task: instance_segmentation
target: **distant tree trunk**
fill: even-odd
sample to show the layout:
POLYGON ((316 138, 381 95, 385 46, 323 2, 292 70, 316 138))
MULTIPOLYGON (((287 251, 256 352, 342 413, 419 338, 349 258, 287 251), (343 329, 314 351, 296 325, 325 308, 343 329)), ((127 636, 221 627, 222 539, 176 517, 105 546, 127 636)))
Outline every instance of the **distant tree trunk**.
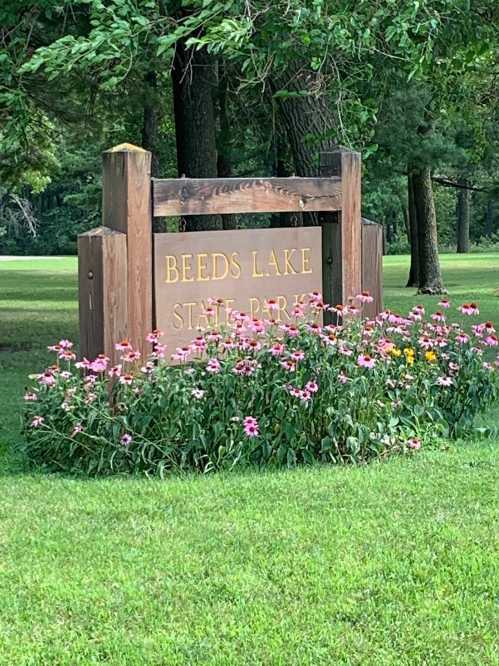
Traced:
MULTIPOLYGON (((218 71, 218 106, 219 128, 217 146, 218 150, 217 165, 218 177, 228 178, 232 176, 232 154, 230 141, 231 137, 230 130, 230 123, 227 108, 227 74, 222 64, 219 64, 218 71)), ((237 214, 223 214, 222 219, 223 230, 237 229, 237 214)))
POLYGON ((485 228, 484 232, 486 236, 490 236, 494 233, 496 225, 495 224, 495 202, 493 198, 489 198, 487 202, 486 214, 485 221, 485 228))
POLYGON ((410 171, 407 178, 408 201, 409 238, 411 251, 411 259, 409 275, 406 287, 419 287, 419 251, 418 228, 417 210, 415 204, 414 196, 413 175, 410 171))
MULTIPOLYGON (((217 83, 215 62, 205 49, 197 50, 187 48, 183 42, 177 42, 172 72, 178 172, 179 176, 205 178, 218 177, 215 112, 213 98, 217 83)), ((220 215, 198 215, 185 218, 185 230, 190 231, 217 229, 222 229, 222 220, 220 215)))
MULTIPOLYGON (((292 96, 278 97, 278 106, 283 125, 287 135, 295 167, 295 175, 312 177, 317 175, 318 169, 318 156, 320 151, 331 150, 336 146, 332 135, 335 128, 335 124, 323 83, 319 75, 304 68, 298 62, 294 62, 284 73, 272 82, 274 92, 285 91, 296 94, 292 96), (303 95, 306 90, 309 94, 303 95)), ((304 213, 303 218, 304 224, 308 226, 318 224, 318 213, 304 213)))
MULTIPOLYGON (((470 246, 470 219, 471 197, 471 191, 468 189, 462 188, 457 190, 457 223, 456 227, 457 245, 457 253, 465 253, 469 252, 470 246)), ((467 180, 463 178, 459 180, 459 184, 466 186, 469 184, 467 180)))
POLYGON ((158 132, 158 121, 157 80, 156 73, 151 71, 145 76, 146 86, 144 98, 142 136, 142 147, 152 153, 151 174, 154 177, 159 177, 158 132))
POLYGON ((424 293, 442 294, 444 290, 438 253, 437 224, 433 194, 430 168, 425 166, 413 172, 412 176, 414 201, 417 213, 419 259, 419 290, 424 293))
MULTIPOLYGON (((277 177, 288 177, 292 175, 289 169, 289 147, 286 140, 286 136, 278 125, 273 137, 273 153, 272 176, 277 177)), ((274 213, 271 215, 270 226, 273 228, 279 228, 303 226, 303 220, 302 213, 298 211, 296 212, 286 212, 274 213)))

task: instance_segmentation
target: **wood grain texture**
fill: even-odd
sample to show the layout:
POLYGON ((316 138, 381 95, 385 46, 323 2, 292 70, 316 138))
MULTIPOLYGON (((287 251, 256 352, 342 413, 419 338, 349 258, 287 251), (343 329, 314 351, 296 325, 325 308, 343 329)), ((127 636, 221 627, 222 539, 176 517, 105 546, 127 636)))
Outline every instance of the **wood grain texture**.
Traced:
POLYGON ((337 245, 329 251, 329 256, 333 258, 332 269, 329 276, 331 284, 329 291, 333 304, 340 303, 344 304, 361 291, 361 159, 359 153, 343 150, 324 152, 320 154, 320 170, 321 176, 341 179, 341 207, 337 213, 329 214, 322 214, 320 218, 322 226, 332 223, 339 225, 334 240, 331 232, 331 240, 337 245))
POLYGON ((150 351, 144 337, 153 329, 153 281, 152 236, 151 175, 151 153, 129 144, 123 144, 103 153, 103 224, 112 229, 125 233, 127 238, 128 320, 128 328, 126 334, 133 346, 145 355, 150 351))
POLYGON ((341 206, 341 184, 339 178, 233 178, 199 179, 188 178, 153 180, 153 216, 198 215, 240 213, 315 211, 327 211, 338 210, 341 206))
POLYGON ((383 230, 382 225, 363 220, 362 225, 362 290, 369 292, 374 299, 373 303, 364 304, 363 309, 363 315, 371 319, 376 317, 383 308, 383 230))
POLYGON ((127 254, 126 235, 105 227, 100 227, 78 236, 79 310, 80 334, 80 355, 92 360, 99 354, 103 353, 116 363, 118 358, 114 348, 115 342, 125 337, 127 329, 127 254))

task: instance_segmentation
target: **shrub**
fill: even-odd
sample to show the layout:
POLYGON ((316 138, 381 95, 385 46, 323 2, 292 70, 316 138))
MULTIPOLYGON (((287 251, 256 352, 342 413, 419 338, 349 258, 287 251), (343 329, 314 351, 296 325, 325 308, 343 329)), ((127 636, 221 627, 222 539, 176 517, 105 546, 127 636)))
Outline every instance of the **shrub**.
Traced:
MULTIPOLYGON (((484 361, 483 350, 498 345, 492 323, 474 325, 468 335, 456 324, 449 325, 441 311, 426 320, 423 306, 417 306, 404 318, 385 310, 375 321, 361 320, 357 306, 331 308, 340 324, 320 326, 323 305, 319 294, 312 294, 307 305, 297 304, 289 324, 271 320, 274 302, 268 301, 269 320, 262 321, 233 310, 229 317, 230 325, 224 330, 209 329, 200 333, 190 346, 174 351, 175 365, 167 365, 159 330, 147 337, 151 345, 151 356, 143 362, 126 340, 116 345, 121 353, 121 365, 111 368, 106 357, 77 362, 72 343, 64 339, 50 349, 56 354, 57 363, 35 377, 37 385, 25 395, 24 449, 30 461, 50 469, 97 474, 136 472, 159 474, 181 469, 205 471, 245 464, 289 466, 315 462, 361 462, 397 451, 410 451, 438 436, 456 434, 495 398, 498 377, 493 364, 484 361)), ((460 309, 467 314, 477 314, 477 307, 469 303, 460 309)))

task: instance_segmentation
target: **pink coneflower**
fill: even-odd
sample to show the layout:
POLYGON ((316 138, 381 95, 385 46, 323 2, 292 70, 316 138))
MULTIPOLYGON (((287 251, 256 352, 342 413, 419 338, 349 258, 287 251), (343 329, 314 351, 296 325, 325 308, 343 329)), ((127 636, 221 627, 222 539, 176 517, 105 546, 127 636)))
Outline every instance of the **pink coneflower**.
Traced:
POLYGON ((177 347, 176 350, 175 354, 172 354, 172 359, 175 360, 184 361, 190 356, 191 352, 191 351, 190 347, 177 347))
POLYGON ((76 354, 72 351, 67 349, 63 349, 58 353, 58 358, 67 361, 72 361, 76 360, 76 354))
POLYGON ((141 372, 145 374, 146 375, 150 375, 153 373, 155 365, 152 361, 148 361, 145 365, 141 367, 141 372))
POLYGON ((153 352, 151 353, 151 357, 159 359, 165 358, 165 354, 167 346, 158 342, 158 343, 155 344, 153 352))
POLYGON ((282 355, 285 349, 285 348, 284 344, 280 343, 274 343, 270 349, 269 350, 270 354, 275 357, 282 355))
POLYGON ((194 350, 202 351, 206 348, 207 342, 204 336, 197 336, 193 341, 192 343, 194 350))
POLYGON ((141 353, 132 349, 128 350, 130 351, 125 352, 121 358, 122 361, 132 363, 140 359, 141 357, 141 353))
POLYGON ((282 324, 280 328, 290 337, 297 337, 299 334, 299 329, 293 324, 282 324))
POLYGON ((338 317, 339 318, 343 317, 345 311, 345 307, 341 304, 337 304, 336 306, 330 306, 329 309, 330 311, 335 313, 338 317))
POLYGON ((301 350, 294 350, 290 355, 291 359, 297 362, 305 359, 305 353, 301 350))
POLYGON ((59 345, 61 349, 65 349, 68 350, 73 348, 73 342, 67 339, 63 339, 59 341, 59 345))
POLYGON ((468 316, 477 315, 479 314, 479 310, 478 306, 474 303, 464 303, 458 308, 461 313, 468 316))
POLYGON ((249 376, 253 374, 259 366, 256 360, 246 358, 238 361, 235 365, 232 371, 236 374, 242 376, 249 376))
POLYGON ((276 299, 274 298, 270 298, 265 301, 265 306, 269 312, 273 312, 279 310, 279 305, 276 299))
POLYGON ((305 388, 308 391, 312 394, 315 394, 319 389, 319 385, 313 380, 311 380, 306 383, 305 388))
POLYGON ((146 336, 146 340, 151 343, 154 344, 158 342, 158 339, 164 335, 163 331, 159 330, 160 329, 156 329, 150 333, 146 336))
POLYGON ((488 346, 497 346, 499 343, 497 336, 494 334, 489 334, 483 339, 483 343, 488 346))
POLYGON ((448 299, 446 298, 442 298, 438 303, 439 306, 445 309, 447 309, 450 307, 450 303, 448 299))
POLYGON ((370 356, 371 355, 365 354, 360 354, 357 358, 357 363, 360 367, 364 367, 370 369, 374 368, 375 364, 375 359, 370 356))
POLYGON ((197 388, 194 388, 191 392, 191 394, 194 398, 198 400, 202 399, 205 393, 205 391, 201 389, 197 388))
POLYGON ((75 363, 75 367, 78 369, 89 369, 90 365, 90 361, 86 358, 84 357, 82 360, 75 363))
POLYGON ((367 303, 371 303, 375 300, 373 298, 368 291, 362 291, 361 293, 356 296, 356 298, 359 302, 363 304, 367 303))
POLYGON ((297 304, 293 306, 291 313, 293 317, 298 318, 300 318, 304 316, 304 305, 301 303, 297 303, 297 304))
POLYGON ((437 383, 439 386, 448 387, 452 385, 453 381, 451 377, 449 376, 442 376, 437 378, 437 383))
POLYGON ((27 401, 37 401, 38 399, 37 394, 33 392, 27 392, 24 396, 24 400, 27 401))
POLYGON ((107 357, 102 354, 100 354, 95 360, 91 362, 90 367, 91 370, 96 373, 101 373, 106 371, 109 361, 107 357))
POLYGON ((341 370, 338 376, 338 380, 341 384, 345 384, 350 381, 348 377, 347 377, 341 370))
POLYGON ((353 351, 343 343, 341 343, 338 348, 339 353, 340 353, 345 356, 350 357, 353 355, 353 351))
POLYGON ((407 440, 407 447, 412 450, 416 450, 420 449, 422 444, 420 439, 416 437, 413 437, 407 440))
POLYGON ((128 351, 132 349, 131 345, 128 339, 123 339, 123 340, 115 344, 115 349, 119 351, 128 351))
POLYGON ((222 338, 221 334, 216 330, 211 330, 213 331, 209 331, 206 335, 206 338, 207 342, 212 343, 218 343, 222 338))
POLYGON ((126 446, 130 445, 133 440, 132 436, 130 434, 126 433, 121 437, 120 441, 122 445, 126 446))
POLYGON ((234 339, 229 337, 230 338, 227 338, 223 341, 221 346, 224 351, 230 351, 234 349, 236 345, 234 339))
POLYGON ((464 333, 460 332, 456 337, 456 341, 460 344, 466 344, 469 340, 470 339, 468 335, 464 333))
POLYGON ((52 372, 47 371, 37 376, 38 380, 39 383, 46 386, 51 386, 55 384, 55 378, 52 372))
POLYGON ((445 322, 445 318, 442 312, 440 311, 436 311, 431 317, 433 321, 444 322, 445 322))
POLYGON ((217 358, 211 358, 208 362, 206 366, 206 371, 212 374, 216 374, 220 372, 221 368, 221 365, 217 358))
POLYGON ((133 381, 134 378, 132 374, 124 374, 119 378, 119 382, 124 385, 130 385, 134 382, 133 381))
POLYGON ((252 339, 248 341, 247 345, 247 349, 254 352, 259 351, 261 348, 261 344, 258 340, 252 339))
POLYGON ((431 349, 434 345, 434 343, 432 339, 427 336, 423 336, 419 338, 419 345, 425 349, 431 349))
POLYGON ((119 377, 121 376, 122 366, 123 365, 119 364, 118 365, 111 367, 108 372, 108 376, 113 378, 114 377, 119 377))
POLYGON ((82 423, 76 423, 71 433, 71 437, 75 437, 78 434, 82 432, 83 432, 83 428, 81 424, 82 423))
POLYGON ((259 434, 259 426, 257 421, 253 416, 248 416, 244 418, 243 423, 244 431, 247 437, 252 438, 256 438, 259 434))
POLYGON ((310 323, 306 325, 306 327, 307 331, 314 335, 320 335, 322 331, 322 329, 320 325, 316 323, 310 323))
POLYGON ((40 416, 35 416, 32 421, 31 423, 31 427, 36 428, 41 426, 44 422, 44 417, 40 416))
POLYGON ((280 362, 281 367, 290 372, 292 372, 296 370, 296 363, 291 360, 287 359, 280 362))

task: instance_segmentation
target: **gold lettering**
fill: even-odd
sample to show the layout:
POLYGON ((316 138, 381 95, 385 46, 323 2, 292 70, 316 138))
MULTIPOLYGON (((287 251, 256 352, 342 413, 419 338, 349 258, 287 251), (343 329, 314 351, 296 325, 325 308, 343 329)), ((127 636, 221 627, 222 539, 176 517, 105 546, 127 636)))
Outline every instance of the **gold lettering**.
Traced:
POLYGON ((282 321, 281 315, 281 311, 285 313, 288 319, 289 319, 289 315, 287 312, 287 298, 284 296, 279 296, 277 297, 277 301, 278 309, 276 319, 278 322, 282 321))
POLYGON ((189 303, 184 303, 183 306, 188 309, 188 330, 192 330, 193 328, 193 309, 196 305, 196 302, 187 302, 189 303))
POLYGON ((255 278, 259 277, 263 277, 263 273, 258 271, 257 264, 257 257, 258 253, 256 250, 252 251, 252 267, 253 265, 252 272, 252 277, 255 278))
POLYGON ((287 249, 284 250, 284 254, 285 268, 284 275, 294 274, 298 274, 291 262, 291 258, 292 254, 297 250, 294 248, 289 250, 287 249))
POLYGON ((176 303, 173 309, 173 313, 174 319, 178 321, 178 326, 175 321, 173 324, 173 328, 178 329, 176 330, 183 328, 184 324, 184 320, 182 312, 178 310, 183 308, 181 303, 176 303))
POLYGON ((212 256, 213 265, 212 278, 214 280, 222 280, 226 278, 228 274, 229 270, 229 262, 226 256, 222 253, 213 253, 212 256), (222 259, 224 263, 224 268, 222 273, 219 273, 217 269, 220 267, 217 260, 222 259))
POLYGON ((165 283, 176 283, 179 279, 179 270, 178 272, 176 257, 171 255, 166 255, 166 276, 165 283), (172 280, 172 274, 173 273, 174 277, 172 280))
POLYGON ((194 255, 191 254, 181 254, 182 276, 182 282, 193 282, 194 278, 188 274, 192 268, 190 261, 194 255))
POLYGON ((312 269, 310 267, 310 256, 311 248, 301 248, 302 266, 302 271, 300 271, 304 274, 310 274, 312 273, 312 269))
POLYGON ((255 317, 258 312, 259 312, 260 308, 260 303, 258 298, 254 297, 250 297, 250 313, 251 317, 255 317))
POLYGON ((275 250, 273 249, 272 249, 269 261, 269 266, 273 266, 275 271, 276 276, 281 276, 282 274, 279 265, 275 250))
POLYGON ((197 281, 209 281, 210 277, 206 275, 208 254, 204 253, 196 254, 197 268, 197 281))
POLYGON ((241 266, 239 260, 239 252, 233 252, 230 258, 231 272, 231 276, 235 279, 239 279, 241 275, 241 266))

